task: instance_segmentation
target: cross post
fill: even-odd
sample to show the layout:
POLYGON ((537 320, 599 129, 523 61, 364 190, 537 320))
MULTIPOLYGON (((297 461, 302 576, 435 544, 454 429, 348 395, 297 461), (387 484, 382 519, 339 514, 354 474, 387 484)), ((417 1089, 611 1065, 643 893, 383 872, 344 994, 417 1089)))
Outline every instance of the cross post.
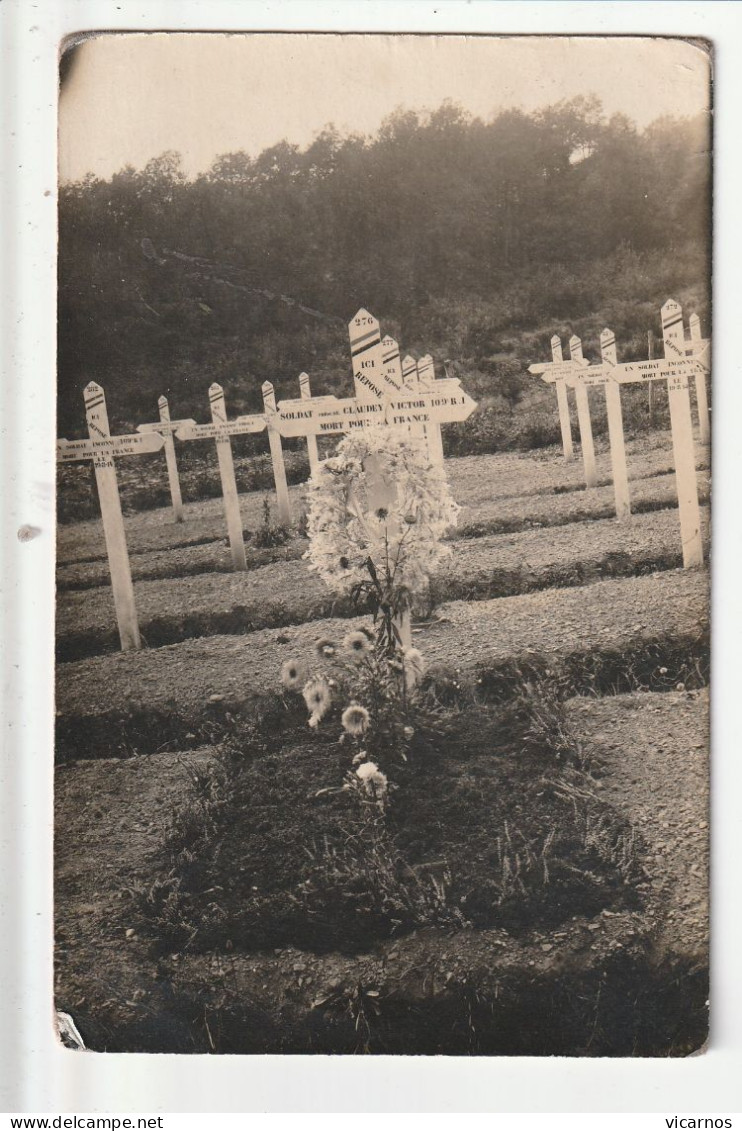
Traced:
POLYGON ((211 423, 197 424, 192 420, 171 422, 177 437, 180 441, 215 440, 228 535, 233 563, 236 570, 246 570, 246 562, 241 519, 230 437, 234 435, 252 434, 264 430, 267 425, 263 414, 245 415, 232 420, 227 420, 224 392, 219 384, 214 383, 209 389, 209 399, 212 419, 211 423))
POLYGON ((209 389, 209 399, 213 424, 217 430, 226 429, 215 436, 217 454, 231 555, 235 570, 241 571, 247 569, 242 524, 230 436, 226 431, 227 416, 224 392, 222 386, 214 382, 209 389))
POLYGON ((57 444, 57 458, 59 462, 65 462, 91 459, 94 467, 121 647, 124 651, 140 649, 141 644, 127 544, 116 474, 114 456, 136 455, 161 450, 165 439, 160 433, 111 436, 104 391, 96 382, 91 382, 83 389, 89 439, 74 441, 60 439, 57 444))
MULTIPOLYGON (((622 521, 630 518, 631 512, 620 391, 619 385, 609 378, 604 387, 609 435, 609 440, 616 511, 617 518, 622 521)), ((611 368, 617 366, 617 351, 615 334, 607 328, 602 331, 600 339, 602 361, 605 368, 611 368)))
MULTIPOLYGON (((403 391, 413 393, 417 390, 419 383, 418 364, 415 358, 408 354, 402 361, 402 369, 403 391)), ((408 431, 411 437, 420 444, 425 446, 425 450, 430 456, 424 427, 417 425, 408 425, 408 431)))
POLYGON ((573 360, 565 361, 563 357, 561 338, 555 334, 550 339, 552 358, 551 363, 537 363, 529 366, 529 372, 540 375, 545 382, 554 383, 556 390, 563 450, 565 462, 572 462, 574 456, 567 386, 567 378, 576 369, 588 364, 584 359, 580 364, 573 360))
MULTIPOLYGON (((271 382, 265 381, 262 386, 262 390, 275 483, 279 518, 282 524, 289 526, 291 522, 291 514, 288 487, 281 441, 281 435, 276 422, 277 412, 274 388, 271 382)), ((302 393, 302 401, 305 399, 302 393)))
POLYGON ((172 421, 170 414, 168 402, 166 397, 162 396, 158 399, 159 422, 137 425, 137 432, 142 433, 158 432, 163 435, 169 484, 175 523, 184 522, 183 507, 176 456, 173 436, 179 426, 196 424, 193 420, 184 420, 172 421))
POLYGON ((403 378, 399 347, 395 339, 388 335, 382 339, 382 352, 383 374, 384 383, 390 391, 403 392, 403 378))
POLYGON ((710 352, 710 342, 702 337, 699 317, 695 313, 689 318, 690 342, 685 342, 686 354, 694 358, 697 363, 697 370, 694 378, 699 426, 699 436, 701 444, 708 444, 710 440, 710 423, 706 377, 710 370, 710 365, 708 360, 710 352))
POLYGON ((362 307, 351 320, 348 325, 355 392, 356 398, 360 400, 381 399, 388 393, 399 391, 386 373, 379 323, 377 319, 362 307))
MULTIPOLYGON (((590 414, 588 390, 577 378, 574 384, 580 434, 581 449, 583 461, 586 487, 591 488, 597 486, 597 474, 590 414)), ((570 360, 580 362, 584 361, 581 338, 574 334, 569 340, 570 354, 570 360)))
MULTIPOLYGON (((560 377, 555 381, 564 458, 566 462, 573 462, 574 454, 567 386, 564 378, 560 377)), ((560 339, 557 335, 553 335, 550 342, 552 354, 552 363, 558 365, 563 362, 562 344, 560 339)))
MULTIPOLYGON (((692 423, 689 392, 687 367, 679 368, 676 373, 668 372, 667 383, 679 509, 684 567, 702 566, 703 556, 692 423)), ((673 300, 668 300, 663 306, 661 312, 665 361, 674 362, 684 360, 686 356, 682 312, 680 305, 673 300)))
MULTIPOLYGON (((426 437, 428 444, 428 450, 431 461, 437 463, 442 467, 444 463, 441 428, 440 424, 434 424, 426 427, 426 437)), ((433 357, 428 354, 418 361, 418 377, 422 388, 433 389, 436 378, 433 357)))
MULTIPOLYGON (((184 520, 182 498, 172 431, 168 430, 165 436, 165 452, 169 483, 175 523, 180 523, 184 520)), ((162 395, 158 401, 159 419, 166 424, 170 422, 170 416, 168 400, 162 395)))
MULTIPOLYGON (((316 436, 312 434, 308 434, 306 438, 308 455, 310 467, 310 474, 314 474, 319 464, 319 457, 316 436)), ((310 378, 306 372, 302 372, 299 377, 300 395, 303 400, 311 400, 310 378)))

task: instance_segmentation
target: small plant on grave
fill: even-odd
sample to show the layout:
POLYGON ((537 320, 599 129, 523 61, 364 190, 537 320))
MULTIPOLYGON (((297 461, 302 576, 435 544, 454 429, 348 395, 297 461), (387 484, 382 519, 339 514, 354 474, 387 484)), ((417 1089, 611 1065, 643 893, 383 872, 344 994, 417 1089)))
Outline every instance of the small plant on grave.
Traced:
POLYGON ((329 640, 319 640, 313 668, 303 671, 299 661, 287 661, 281 673, 285 688, 304 695, 311 727, 317 728, 333 707, 341 712, 342 739, 348 746, 352 761, 344 785, 383 810, 389 796, 389 782, 380 764, 407 760, 407 749, 425 715, 425 698, 418 691, 425 666, 420 652, 411 646, 410 617, 428 593, 431 574, 452 549, 441 538, 457 519, 458 508, 451 497, 443 470, 430 462, 422 445, 387 428, 367 428, 343 439, 334 458, 323 461, 310 480, 307 530, 310 544, 305 556, 333 592, 349 598, 358 610, 370 613, 372 625, 347 634, 341 645, 329 640))
POLYGON ((267 495, 263 501, 262 507, 263 515, 261 523, 254 536, 254 545, 261 548, 275 547, 285 544, 290 538, 290 532, 287 527, 279 523, 274 524, 272 520, 269 501, 267 495))
MULTIPOLYGON (((352 792, 361 803, 383 813, 393 788, 382 765, 388 769, 407 761, 409 749, 416 736, 430 727, 428 702, 419 685, 424 671, 424 660, 419 650, 401 645, 394 625, 390 637, 382 619, 374 629, 367 627, 349 631, 339 643, 323 637, 316 642, 315 657, 309 666, 297 660, 287 660, 282 666, 281 681, 286 691, 302 697, 308 714, 307 723, 311 729, 339 727, 338 740, 348 751, 348 770, 340 789, 352 792)), ((335 786, 319 792, 335 792, 335 786)))

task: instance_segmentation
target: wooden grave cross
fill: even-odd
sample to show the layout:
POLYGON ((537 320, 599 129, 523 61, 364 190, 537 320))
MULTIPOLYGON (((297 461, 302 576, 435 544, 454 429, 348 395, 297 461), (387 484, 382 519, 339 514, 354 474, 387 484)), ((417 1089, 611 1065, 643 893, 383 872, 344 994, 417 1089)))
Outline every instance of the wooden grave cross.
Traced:
MULTIPOLYGON (((319 456, 316 435, 312 434, 308 434, 306 438, 309 463, 310 467, 310 474, 314 474, 318 467, 319 463, 319 456)), ((299 377, 300 395, 302 400, 311 400, 310 378, 306 372, 302 372, 299 377)))
POLYGON ((383 377, 385 385, 393 391, 402 392, 404 387, 404 381, 399 346, 395 339, 388 335, 382 339, 382 353, 383 377))
POLYGON ((159 451, 163 446, 166 438, 158 432, 111 436, 104 392, 101 386, 91 381, 83 390, 89 439, 72 441, 62 438, 57 441, 57 460, 61 463, 91 459, 95 472, 121 647, 123 651, 139 649, 141 644, 128 551, 116 473, 115 458, 159 451))
POLYGON ((689 389, 689 379, 698 372, 696 358, 686 356, 681 306, 673 300, 667 300, 661 311, 665 357, 660 359, 614 364, 604 358, 600 364, 591 365, 580 372, 578 380, 586 387, 590 385, 605 385, 607 378, 622 384, 663 380, 667 383, 684 567, 689 568, 703 564, 703 554, 689 389))
MULTIPOLYGON (((685 357, 685 341, 681 306, 676 301, 668 300, 661 309, 664 350, 663 375, 666 375, 669 403, 684 566, 688 568, 703 565, 703 552, 690 399, 688 386, 689 374, 685 357)), ((691 370, 694 377, 698 374, 697 363, 691 362, 691 370)))
MULTIPOLYGON (((271 382, 267 381, 262 384, 265 418, 267 425, 277 498, 277 505, 280 522, 288 527, 291 522, 291 512, 287 480, 281 442, 281 433, 276 425, 277 411, 274 387, 271 382)), ((302 403, 309 403, 302 390, 302 403)))
MULTIPOLYGON (((604 386, 609 434, 609 445, 617 519, 624 520, 631 517, 622 414, 619 388, 611 373, 617 364, 616 339, 612 331, 605 329, 601 334, 601 346, 602 366, 587 365, 575 370, 565 380, 566 386, 574 388, 579 409, 582 401, 584 413, 587 405, 587 423, 583 432, 589 435, 590 464, 593 477, 593 485, 597 482, 592 435, 587 398, 587 388, 594 386, 604 386)), ((570 340, 570 353, 573 358, 583 360, 581 339, 574 335, 570 340)))
MULTIPOLYGON (((571 384, 574 389, 577 408, 581 450, 583 462, 586 487, 591 488, 597 486, 598 479, 597 475, 588 394, 588 390, 581 380, 579 370, 573 372, 566 380, 567 387, 571 384)), ((584 363, 581 339, 576 335, 572 335, 569 341, 570 355, 571 360, 580 363, 584 363)))
MULTIPOLYGON (((414 392, 418 385, 418 375, 417 362, 415 358, 408 354, 404 358, 401 363, 402 385, 403 391, 414 392)), ((419 425, 408 425, 408 433, 418 442, 425 445, 429 455, 424 427, 419 425)))
POLYGON ((400 393, 399 382, 393 367, 384 363, 385 352, 381 339, 379 321, 362 307, 348 324, 355 393, 358 400, 382 399, 387 395, 400 393))
POLYGON ((166 458, 168 477, 175 523, 184 522, 183 506, 173 437, 178 427, 195 425, 195 420, 187 419, 172 421, 170 414, 168 402, 166 397, 162 396, 158 400, 159 422, 141 424, 137 428, 137 432, 142 433, 159 432, 164 438, 164 446, 166 458))
POLYGON ((529 372, 540 375, 545 382, 554 383, 556 390, 564 458, 566 463, 574 460, 574 453, 566 378, 572 375, 575 369, 585 367, 590 363, 583 358, 581 362, 576 359, 564 360, 561 340, 558 335, 553 335, 550 341, 553 362, 529 365, 529 372))
MULTIPOLYGON (((668 300, 661 309, 661 316, 664 346, 664 358, 616 365, 611 368, 611 375, 620 384, 641 382, 658 379, 666 381, 667 385, 684 567, 689 568, 703 564, 703 554, 689 386, 689 379, 698 372, 696 359, 687 357, 683 325, 682 308, 673 300, 668 300)), ((600 380, 603 365, 591 367, 596 383, 600 380)))
POLYGON ((209 387, 209 397, 212 419, 211 424, 196 424, 190 421, 177 423, 175 433, 180 441, 201 440, 214 440, 216 445, 226 520, 233 565, 236 570, 247 569, 242 525, 230 437, 236 435, 256 433, 266 429, 266 417, 262 414, 246 415, 231 420, 227 419, 224 391, 219 384, 215 383, 209 387))
MULTIPOLYGON (((609 435, 609 445, 612 469, 616 515, 619 520, 629 519, 631 512, 620 391, 618 383, 608 375, 604 387, 609 435)), ((618 365, 615 333, 606 327, 600 335, 601 355, 603 364, 609 371, 618 365)))
MULTIPOLYGON (((414 392, 418 387, 426 388, 435 378, 433 359, 428 354, 417 363, 409 356, 400 364, 398 343, 390 336, 381 337, 379 321, 364 308, 360 308, 348 325, 356 398, 363 400, 382 400, 386 397, 401 393, 407 388, 414 392)), ((410 433, 425 442, 430 460, 443 464, 443 451, 439 424, 418 426, 409 426, 410 433)))
POLYGON ((707 385, 707 377, 710 373, 710 340, 702 338, 699 316, 695 313, 689 318, 690 341, 685 341, 685 348, 686 356, 692 357, 698 366, 695 376, 695 386, 697 409, 699 421, 699 436, 701 444, 708 444, 710 440, 710 424, 707 385))
MULTIPOLYGON (((434 424, 426 427, 426 437, 428 445, 428 450, 431 461, 437 463, 442 467, 444 463, 441 428, 440 424, 434 424)), ((432 356, 427 354, 418 361, 417 368, 418 380, 422 388, 434 390, 436 380, 434 362, 432 356)))
POLYGON ((396 428, 403 428, 409 425, 424 425, 466 420, 476 406, 476 402, 463 390, 457 377, 436 380, 434 389, 405 390, 401 393, 378 400, 327 397, 278 401, 273 427, 284 437, 291 437, 346 432, 365 427, 369 421, 396 428))
MULTIPOLYGON (((417 362, 412 371, 404 372, 404 363, 399 363, 399 348, 397 342, 388 335, 382 341, 378 319, 362 307, 351 320, 348 325, 356 397, 361 400, 382 400, 387 396, 401 394, 407 387, 414 391, 418 383, 417 362)), ((429 458, 433 458, 429 432, 434 430, 425 426, 411 426, 407 429, 411 435, 426 444, 429 458)))

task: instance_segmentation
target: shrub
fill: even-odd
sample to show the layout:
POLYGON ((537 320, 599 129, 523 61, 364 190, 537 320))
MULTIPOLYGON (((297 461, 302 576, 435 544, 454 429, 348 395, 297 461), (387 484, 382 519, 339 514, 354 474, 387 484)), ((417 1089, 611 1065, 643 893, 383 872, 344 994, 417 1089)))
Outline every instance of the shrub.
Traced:
POLYGON ((254 536, 254 545, 260 548, 276 547, 285 544, 291 538, 291 532, 286 526, 272 522, 270 503, 267 495, 263 501, 263 514, 262 521, 254 536))

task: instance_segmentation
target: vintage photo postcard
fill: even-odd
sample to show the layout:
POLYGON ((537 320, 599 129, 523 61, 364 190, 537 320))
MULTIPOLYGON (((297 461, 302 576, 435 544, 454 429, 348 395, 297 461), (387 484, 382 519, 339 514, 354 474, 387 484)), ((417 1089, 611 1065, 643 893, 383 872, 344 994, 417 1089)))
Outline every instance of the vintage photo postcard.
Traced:
POLYGON ((60 65, 55 853, 55 1005, 61 1038, 70 1048, 149 1053, 629 1057, 682 1057, 703 1049, 708 1029, 710 315, 711 47, 679 38, 336 34, 101 33, 66 44, 60 65))

